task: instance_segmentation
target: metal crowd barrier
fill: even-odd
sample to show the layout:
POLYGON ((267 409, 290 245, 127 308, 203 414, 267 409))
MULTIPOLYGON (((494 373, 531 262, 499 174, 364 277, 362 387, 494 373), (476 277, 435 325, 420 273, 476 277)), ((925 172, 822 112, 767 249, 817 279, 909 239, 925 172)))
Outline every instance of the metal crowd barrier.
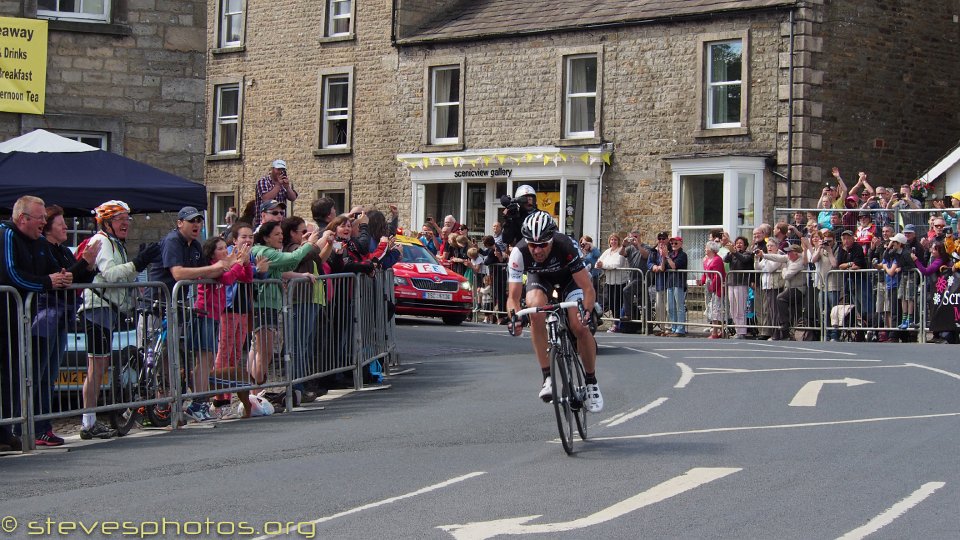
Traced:
POLYGON ((485 319, 495 322, 507 316, 506 304, 507 292, 507 267, 506 263, 497 263, 492 265, 487 265, 488 275, 490 278, 489 304, 484 303, 485 294, 474 294, 474 311, 475 315, 474 320, 479 322, 485 319))
MULTIPOLYGON (((8 286, 0 286, 0 316, 4 317, 0 330, 2 337, 0 348, 3 355, 0 359, 0 429, 11 430, 17 425, 28 424, 29 410, 28 402, 31 394, 31 377, 25 375, 29 373, 30 344, 22 330, 26 322, 23 302, 17 290, 8 286)), ((26 432, 32 433, 32 425, 27 425, 26 432)), ((24 440, 25 448, 32 448, 24 440)), ((34 442, 31 436, 30 443, 34 442)))
POLYGON ((394 301, 392 270, 371 277, 340 274, 290 280, 260 280, 238 284, 238 290, 249 301, 232 304, 224 301, 224 285, 214 280, 178 281, 171 294, 163 283, 145 282, 81 285, 29 295, 24 303, 15 288, 0 287, 0 305, 6 306, 5 357, 0 358, 3 375, 0 384, 0 427, 21 428, 24 451, 34 450, 37 427, 49 426, 51 420, 87 413, 105 413, 113 427, 125 431, 136 424, 178 428, 185 399, 205 401, 213 396, 273 387, 286 387, 288 408, 292 408, 294 386, 336 372, 354 371, 356 389, 363 387, 361 369, 375 360, 385 364, 396 353, 393 321, 388 304, 394 301), (250 357, 255 359, 253 374, 247 374, 250 357), (101 359, 101 363, 88 362, 88 355, 101 359), (81 309, 87 294, 87 309, 81 309))
MULTIPOLYGON (((50 428, 51 420, 88 413, 107 413, 111 427, 126 433, 147 406, 153 411, 169 411, 175 393, 170 387, 178 372, 175 362, 170 362, 166 371, 157 375, 156 383, 147 388, 141 384, 144 365, 143 350, 139 349, 135 327, 139 308, 150 304, 150 299, 169 300, 164 284, 156 282, 79 284, 27 296, 24 327, 29 329, 25 354, 29 402, 22 438, 25 449, 33 449, 37 427, 44 431, 50 428)), ((169 421, 169 412, 162 415, 169 421)))

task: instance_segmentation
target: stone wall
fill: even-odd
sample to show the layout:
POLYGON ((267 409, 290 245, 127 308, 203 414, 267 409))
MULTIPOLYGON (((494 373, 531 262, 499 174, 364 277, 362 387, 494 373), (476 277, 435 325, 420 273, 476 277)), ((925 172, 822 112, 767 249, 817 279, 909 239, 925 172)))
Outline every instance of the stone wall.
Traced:
POLYGON ((402 47, 398 77, 400 117, 413 119, 402 125, 403 152, 421 152, 420 142, 425 125, 422 118, 424 61, 433 57, 465 58, 465 144, 467 148, 520 147, 558 144, 560 132, 557 110, 560 105, 559 59, 574 48, 603 45, 601 138, 614 144, 613 162, 603 178, 602 206, 604 210, 601 235, 636 228, 647 232, 670 229, 672 175, 665 157, 692 154, 742 153, 776 155, 778 145, 777 120, 787 107, 777 100, 779 54, 787 45, 779 33, 785 14, 769 14, 673 23, 597 31, 567 32, 550 35, 425 47, 402 47), (696 137, 699 125, 696 88, 702 73, 698 65, 699 38, 708 33, 740 32, 750 30, 750 68, 751 72, 749 136, 696 137))
MULTIPOLYGON (((208 53, 207 105, 212 106, 213 80, 225 77, 242 77, 244 86, 241 152, 237 159, 207 159, 206 170, 207 190, 239 193, 240 205, 253 198, 255 182, 268 171, 271 161, 280 157, 287 161, 289 175, 301 198, 295 205, 296 213, 309 217, 309 204, 320 189, 345 189, 350 204, 385 204, 409 201, 409 192, 394 159, 399 147, 400 125, 407 121, 396 109, 397 52, 391 46, 391 1, 365 2, 358 6, 355 39, 321 42, 323 4, 282 0, 274 2, 247 2, 245 50, 223 54, 208 53), (319 120, 318 70, 336 67, 351 67, 354 73, 352 153, 317 156, 319 120)), ((215 2, 209 4, 208 44, 213 48, 216 13, 215 2)))
MULTIPOLYGON (((50 22, 45 116, 0 113, 0 139, 6 139, 37 128, 68 130, 109 131, 111 151, 198 182, 203 180, 203 143, 205 112, 204 106, 206 3, 201 1, 167 0, 122 0, 114 3, 113 24, 50 22)), ((157 240, 173 226, 170 217, 153 215, 149 220, 144 216, 136 216, 130 240, 134 249, 140 242, 157 240)), ((36 13, 36 0, 21 2, 0 1, 0 16, 29 16, 36 13)))
POLYGON ((945 2, 876 0, 824 2, 820 0, 805 2, 807 7, 798 11, 798 45, 805 78, 801 86, 807 107, 816 111, 799 130, 807 135, 798 140, 795 153, 811 167, 800 178, 808 183, 802 188, 809 204, 815 204, 824 180, 831 180, 830 167, 838 166, 849 186, 856 181, 858 170, 866 171, 873 186, 910 183, 960 140, 960 26, 956 18, 960 12, 960 1, 945 2))

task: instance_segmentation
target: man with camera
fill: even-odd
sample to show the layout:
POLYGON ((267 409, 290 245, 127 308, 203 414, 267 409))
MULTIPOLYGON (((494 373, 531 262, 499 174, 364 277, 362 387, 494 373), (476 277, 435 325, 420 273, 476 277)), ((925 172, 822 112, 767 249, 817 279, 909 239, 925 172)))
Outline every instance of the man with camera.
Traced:
POLYGON ((537 210, 536 199, 536 192, 531 186, 524 184, 517 188, 514 198, 510 199, 508 194, 501 197, 501 203, 504 208, 503 213, 505 218, 501 240, 506 244, 513 245, 520 241, 521 237, 521 226, 525 218, 537 210))
MULTIPOLYGON (((256 208, 261 208, 265 200, 274 200, 281 204, 286 208, 288 201, 293 202, 298 198, 298 194, 292 185, 287 175, 287 165, 285 161, 281 159, 277 159, 272 162, 270 170, 268 174, 259 179, 256 185, 256 208)), ((255 228, 260 225, 261 220, 259 215, 255 215, 253 224, 255 228)))

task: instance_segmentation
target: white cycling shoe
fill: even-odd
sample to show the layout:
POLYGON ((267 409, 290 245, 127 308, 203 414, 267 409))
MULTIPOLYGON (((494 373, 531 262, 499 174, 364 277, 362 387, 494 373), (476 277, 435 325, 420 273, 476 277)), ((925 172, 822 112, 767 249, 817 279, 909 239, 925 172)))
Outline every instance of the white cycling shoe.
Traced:
POLYGON ((548 403, 552 402, 552 378, 548 376, 544 381, 541 389, 538 396, 543 402, 548 403))
POLYGON ((588 412, 593 413, 602 412, 604 404, 602 395, 597 384, 588 384, 586 387, 586 393, 585 406, 588 412))

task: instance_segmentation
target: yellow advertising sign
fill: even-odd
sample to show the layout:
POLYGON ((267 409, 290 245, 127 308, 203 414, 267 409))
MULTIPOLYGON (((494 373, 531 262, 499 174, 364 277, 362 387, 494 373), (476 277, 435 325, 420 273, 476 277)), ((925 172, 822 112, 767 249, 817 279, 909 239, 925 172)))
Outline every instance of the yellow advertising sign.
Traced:
POLYGON ((48 22, 44 20, 0 17, 0 111, 33 114, 44 114, 48 38, 48 22))

